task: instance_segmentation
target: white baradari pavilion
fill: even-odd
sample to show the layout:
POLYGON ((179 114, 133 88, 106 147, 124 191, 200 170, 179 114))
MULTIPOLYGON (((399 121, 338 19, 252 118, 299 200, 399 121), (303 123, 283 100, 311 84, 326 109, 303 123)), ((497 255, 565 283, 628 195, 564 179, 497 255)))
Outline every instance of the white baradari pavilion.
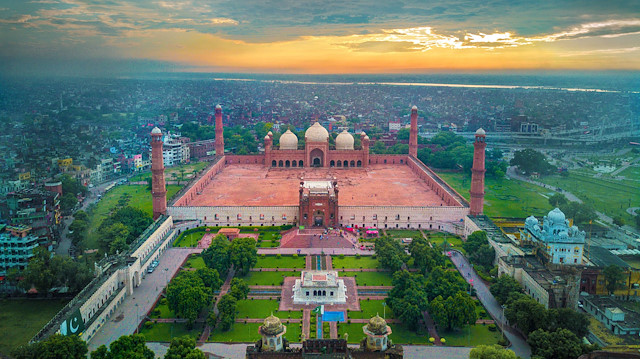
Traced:
POLYGON ((302 271, 300 279, 296 279, 293 289, 293 304, 345 304, 347 299, 347 290, 343 280, 338 278, 338 271, 302 271))

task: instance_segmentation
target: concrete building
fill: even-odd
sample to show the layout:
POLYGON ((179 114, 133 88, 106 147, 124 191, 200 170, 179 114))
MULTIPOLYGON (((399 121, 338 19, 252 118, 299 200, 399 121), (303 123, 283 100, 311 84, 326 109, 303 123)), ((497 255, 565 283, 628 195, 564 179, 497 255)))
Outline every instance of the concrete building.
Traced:
POLYGON ((296 279, 293 289, 293 304, 345 304, 347 300, 347 289, 343 280, 338 278, 338 271, 302 271, 300 279, 296 279))
POLYGON ((16 226, 27 226, 31 228, 31 234, 36 235, 39 239, 39 244, 49 249, 51 249, 59 235, 58 231, 61 223, 60 202, 61 195, 57 192, 36 190, 36 189, 21 191, 8 194, 4 203, 0 207, 2 210, 2 218, 6 220, 8 224, 16 226))
POLYGON ((627 309, 623 303, 613 298, 606 296, 595 296, 588 295, 580 297, 583 303, 583 309, 603 324, 616 335, 627 336, 631 336, 637 339, 640 335, 640 314, 634 311, 627 309))
POLYGON ((29 259, 33 257, 34 249, 39 246, 39 240, 38 236, 31 234, 32 228, 27 226, 10 226, 0 225, 0 277, 6 276, 8 270, 12 268, 23 270, 27 267, 29 259))

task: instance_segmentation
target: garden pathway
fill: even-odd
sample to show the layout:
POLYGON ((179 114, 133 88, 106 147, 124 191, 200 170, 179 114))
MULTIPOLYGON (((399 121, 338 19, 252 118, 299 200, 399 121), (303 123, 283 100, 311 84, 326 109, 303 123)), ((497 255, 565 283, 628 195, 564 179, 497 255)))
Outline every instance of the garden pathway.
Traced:
POLYGON ((303 312, 303 316, 302 335, 306 338, 310 338, 310 328, 311 310, 309 309, 304 309, 303 312))
POLYGON ((325 262, 326 268, 324 269, 329 270, 333 270, 332 256, 328 255, 325 257, 325 262))
MULTIPOLYGON (((219 292, 218 296, 216 297, 213 310, 217 317, 219 313, 217 307, 218 303, 222 296, 228 292, 230 287, 230 283, 234 276, 235 272, 234 268, 231 268, 228 273, 227 277, 219 292)), ((203 343, 207 341, 210 335, 211 331, 211 327, 208 322, 207 323, 199 340, 198 343, 203 343)), ((219 322, 219 317, 218 320, 219 322)))
POLYGON ((438 334, 436 329, 435 324, 430 315, 427 311, 425 311, 421 314, 423 314, 423 319, 424 321, 430 336, 434 338, 435 340, 434 344, 437 346, 441 346, 444 345, 440 342, 440 338, 438 334))
POLYGON ((519 356, 525 358, 530 358, 531 354, 531 348, 523 337, 507 324, 502 312, 502 308, 498 303, 490 292, 488 287, 471 267, 469 262, 460 252, 453 250, 450 258, 467 283, 472 278, 477 295, 477 297, 487 310, 490 315, 503 330, 504 334, 511 343, 510 349, 514 351, 519 356))
POLYGON ((338 339, 338 335, 337 322, 329 322, 330 334, 330 339, 338 339))

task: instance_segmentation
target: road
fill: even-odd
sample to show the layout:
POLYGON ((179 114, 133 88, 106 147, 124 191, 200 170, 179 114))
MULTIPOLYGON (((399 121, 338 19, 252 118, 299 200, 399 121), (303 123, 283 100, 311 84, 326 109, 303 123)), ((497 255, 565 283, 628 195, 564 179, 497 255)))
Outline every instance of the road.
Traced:
POLYGON ((506 320, 503 315, 503 309, 490 292, 489 289, 473 269, 468 261, 460 252, 452 251, 451 259, 454 264, 460 273, 468 283, 473 279, 473 285, 476 290, 477 297, 497 323, 503 330, 504 334, 511 343, 510 349, 514 351, 519 356, 525 358, 530 358, 531 354, 531 349, 525 339, 506 323, 506 320))

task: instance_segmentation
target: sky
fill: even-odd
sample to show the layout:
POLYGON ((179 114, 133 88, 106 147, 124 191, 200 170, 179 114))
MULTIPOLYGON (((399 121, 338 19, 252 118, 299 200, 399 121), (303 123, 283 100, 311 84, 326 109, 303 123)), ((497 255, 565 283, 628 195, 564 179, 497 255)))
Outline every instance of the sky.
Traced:
POLYGON ((446 1, 412 0, 397 1, 359 0, 175 0, 145 0, 131 1, 109 0, 0 0, 0 74, 31 74, 96 75, 160 71, 270 73, 414 73, 499 70, 640 70, 640 0, 458 0, 446 1))

